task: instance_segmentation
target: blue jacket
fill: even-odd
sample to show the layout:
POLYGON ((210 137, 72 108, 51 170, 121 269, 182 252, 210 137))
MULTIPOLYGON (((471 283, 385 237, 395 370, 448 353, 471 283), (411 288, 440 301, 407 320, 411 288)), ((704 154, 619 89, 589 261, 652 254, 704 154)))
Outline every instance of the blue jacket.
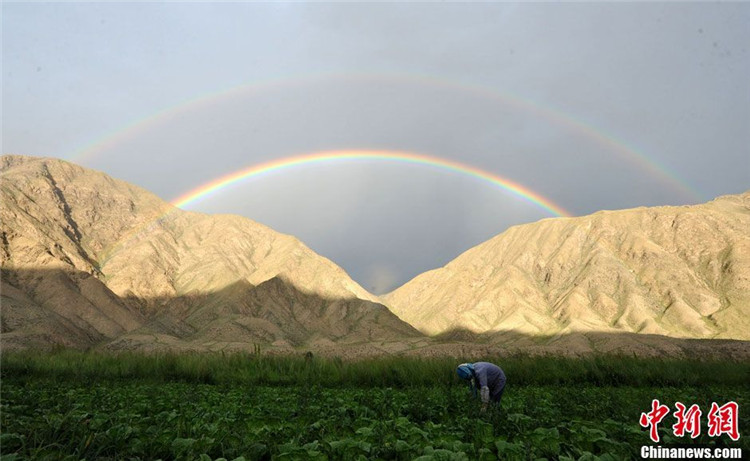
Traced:
POLYGON ((474 376, 476 380, 476 385, 482 395, 482 400, 485 404, 491 398, 494 402, 499 402, 502 396, 503 391, 506 384, 506 377, 502 369, 496 365, 488 362, 473 362, 474 370, 474 376), (485 398, 485 392, 481 392, 485 386, 489 390, 488 394, 485 398))

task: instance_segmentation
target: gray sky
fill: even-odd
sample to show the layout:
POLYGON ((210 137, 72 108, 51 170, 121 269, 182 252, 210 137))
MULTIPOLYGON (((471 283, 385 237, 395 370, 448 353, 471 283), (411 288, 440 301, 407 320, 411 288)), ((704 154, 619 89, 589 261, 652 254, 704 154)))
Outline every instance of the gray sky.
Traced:
MULTIPOLYGON (((142 186, 169 200, 223 175, 267 161, 325 150, 374 149, 414 152, 464 163, 517 182, 580 216, 604 209, 696 203, 750 189, 750 3, 387 3, 4 3, 2 7, 3 152, 65 158, 142 186)), ((464 174, 396 162, 338 162, 294 167, 247 180, 188 206, 192 211, 237 213, 295 236, 340 265, 367 289, 377 293, 387 292, 420 273, 443 265, 465 250, 513 226, 551 216, 549 212, 524 199, 464 174)))

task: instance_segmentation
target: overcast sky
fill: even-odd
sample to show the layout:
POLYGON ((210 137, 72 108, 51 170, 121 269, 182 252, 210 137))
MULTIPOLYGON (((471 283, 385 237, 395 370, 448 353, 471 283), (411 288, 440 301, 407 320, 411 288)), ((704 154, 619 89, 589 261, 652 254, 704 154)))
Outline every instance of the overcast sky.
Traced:
MULTIPOLYGON (((750 188, 750 3, 387 3, 2 3, 2 152, 63 158, 142 186, 169 201, 220 176, 266 161, 325 150, 374 149, 413 152, 461 162, 521 184, 577 215, 640 206, 693 204, 750 188)), ((429 167, 393 162, 338 162, 292 168, 249 179, 188 206, 190 210, 239 214, 295 236, 342 267, 369 291, 385 293, 424 271, 444 265, 465 250, 513 226, 552 216, 549 212, 527 200, 469 176, 429 167)))

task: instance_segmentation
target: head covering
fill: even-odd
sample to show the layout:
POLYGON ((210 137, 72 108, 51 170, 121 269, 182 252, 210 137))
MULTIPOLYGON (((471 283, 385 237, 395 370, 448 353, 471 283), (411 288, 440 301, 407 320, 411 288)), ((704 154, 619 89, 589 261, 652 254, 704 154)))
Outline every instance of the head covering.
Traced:
POLYGON ((471 363, 463 363, 458 366, 456 371, 459 377, 464 380, 468 380, 473 378, 474 372, 474 365, 471 363))

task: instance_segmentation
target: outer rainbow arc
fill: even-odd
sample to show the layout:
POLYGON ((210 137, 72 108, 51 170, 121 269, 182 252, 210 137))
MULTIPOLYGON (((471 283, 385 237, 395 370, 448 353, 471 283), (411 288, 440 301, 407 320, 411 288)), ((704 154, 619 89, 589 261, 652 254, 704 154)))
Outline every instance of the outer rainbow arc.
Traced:
POLYGON ((511 93, 504 93, 476 84, 443 80, 428 75, 412 74, 325 74, 241 84, 219 91, 200 96, 162 109, 151 115, 134 121, 97 139, 88 145, 72 153, 70 160, 79 163, 98 153, 109 144, 115 144, 124 138, 132 136, 152 124, 188 109, 199 107, 204 104, 220 100, 241 91, 253 91, 294 85, 304 79, 311 82, 328 80, 333 78, 388 79, 396 79, 440 87, 446 87, 471 92, 538 115, 550 121, 582 134, 613 149, 618 154, 651 174, 661 178, 682 194, 695 200, 702 201, 703 197, 683 180, 649 157, 610 134, 595 126, 560 110, 511 93))
POLYGON ((173 200, 172 204, 177 207, 182 207, 202 198, 225 187, 245 179, 268 172, 284 169, 300 165, 338 160, 387 160, 426 165, 451 171, 466 174, 491 183, 511 192, 520 197, 532 202, 555 215, 566 217, 571 215, 568 211, 550 200, 519 184, 494 174, 479 169, 475 167, 450 160, 414 153, 394 151, 366 150, 335 150, 284 158, 251 167, 222 177, 189 192, 173 200))

